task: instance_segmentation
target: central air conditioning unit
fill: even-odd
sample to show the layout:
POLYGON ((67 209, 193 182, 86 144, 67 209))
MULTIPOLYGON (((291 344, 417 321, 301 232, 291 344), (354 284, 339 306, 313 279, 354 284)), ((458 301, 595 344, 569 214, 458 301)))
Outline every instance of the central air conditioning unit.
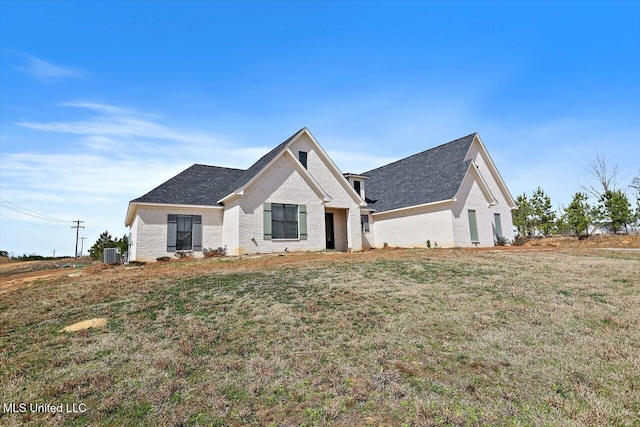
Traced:
POLYGON ((103 263, 111 265, 116 264, 120 264, 121 260, 120 259, 120 248, 106 248, 104 249, 103 258, 103 263))

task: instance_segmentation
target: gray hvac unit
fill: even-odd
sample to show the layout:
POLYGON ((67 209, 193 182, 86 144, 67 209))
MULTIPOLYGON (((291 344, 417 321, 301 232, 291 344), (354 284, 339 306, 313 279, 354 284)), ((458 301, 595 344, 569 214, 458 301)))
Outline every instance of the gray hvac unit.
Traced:
POLYGON ((104 263, 110 265, 115 264, 119 264, 120 262, 120 248, 105 248, 104 250, 103 259, 104 263))

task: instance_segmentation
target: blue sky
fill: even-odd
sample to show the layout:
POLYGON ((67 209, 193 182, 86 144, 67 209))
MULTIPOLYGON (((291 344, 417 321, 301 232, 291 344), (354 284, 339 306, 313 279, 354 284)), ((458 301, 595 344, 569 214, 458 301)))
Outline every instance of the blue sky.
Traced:
POLYGON ((478 131, 514 196, 542 185, 556 206, 565 204, 587 179, 584 167, 599 151, 620 168, 619 186, 624 189, 640 169, 640 2, 266 2, 148 1, 80 2, 3 0, 0 4, 0 207, 0 249, 16 253, 73 254, 75 235, 69 223, 41 219, 85 220, 85 251, 105 228, 118 237, 128 232, 123 224, 128 203, 195 162, 244 168, 300 128, 306 125, 343 171, 360 172, 478 131))

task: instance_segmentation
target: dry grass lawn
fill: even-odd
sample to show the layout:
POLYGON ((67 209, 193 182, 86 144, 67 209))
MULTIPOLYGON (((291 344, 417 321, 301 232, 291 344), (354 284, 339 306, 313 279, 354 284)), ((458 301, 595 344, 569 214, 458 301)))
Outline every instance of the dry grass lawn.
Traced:
POLYGON ((348 254, 324 253, 182 261, 131 268, 85 268, 82 275, 57 274, 21 281, 19 287, 9 276, 0 279, 9 284, 0 296, 0 395, 2 403, 85 403, 88 412, 71 414, 0 414, 0 425, 45 424, 76 425, 349 425, 640 425, 640 251, 532 248, 524 250, 391 250, 348 254), (83 320, 106 317, 107 327, 68 333, 58 332, 64 327, 83 320))

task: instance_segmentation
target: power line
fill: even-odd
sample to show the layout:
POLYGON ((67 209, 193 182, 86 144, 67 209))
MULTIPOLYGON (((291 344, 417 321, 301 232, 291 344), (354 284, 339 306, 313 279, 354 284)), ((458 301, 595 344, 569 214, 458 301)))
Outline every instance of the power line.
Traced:
POLYGON ((56 222, 71 222, 71 221, 55 218, 47 215, 41 214, 8 201, 8 200, 0 198, 0 205, 4 207, 15 211, 19 213, 37 218, 43 220, 51 221, 56 222))
MULTIPOLYGON (((59 222, 60 221, 50 219, 36 215, 25 212, 22 211, 0 202, 0 206, 4 207, 5 208, 10 209, 14 211, 23 215, 25 215, 36 218, 37 219, 55 222, 59 222)), ((68 221, 63 221, 66 222, 68 221)))
POLYGON ((3 214, 0 214, 0 217, 14 221, 21 222, 27 224, 43 227, 52 228, 62 229, 66 229, 66 227, 64 226, 60 226, 44 224, 39 224, 21 220, 7 216, 3 214))

